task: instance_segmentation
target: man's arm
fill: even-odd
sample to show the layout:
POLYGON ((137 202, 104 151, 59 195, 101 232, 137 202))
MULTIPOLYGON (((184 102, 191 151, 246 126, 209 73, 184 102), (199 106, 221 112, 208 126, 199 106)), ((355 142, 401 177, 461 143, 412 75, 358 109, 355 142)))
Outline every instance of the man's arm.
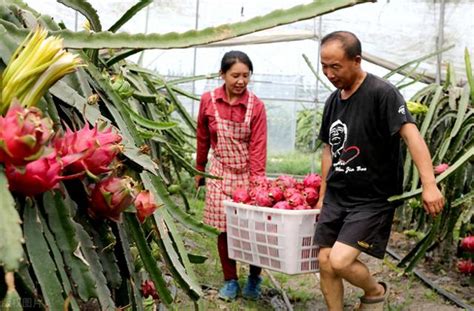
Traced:
POLYGON ((400 129, 399 133, 407 145, 409 151, 418 170, 422 185, 422 195, 423 205, 426 212, 434 216, 441 212, 444 206, 444 198, 436 184, 431 157, 427 146, 420 134, 415 124, 409 123, 405 123, 400 129))
POLYGON ((330 168, 332 164, 332 158, 331 154, 330 147, 328 144, 324 143, 321 158, 321 166, 322 180, 320 188, 319 197, 318 204, 317 202, 316 208, 322 208, 324 197, 326 190, 326 185, 327 187, 326 181, 328 174, 330 168))

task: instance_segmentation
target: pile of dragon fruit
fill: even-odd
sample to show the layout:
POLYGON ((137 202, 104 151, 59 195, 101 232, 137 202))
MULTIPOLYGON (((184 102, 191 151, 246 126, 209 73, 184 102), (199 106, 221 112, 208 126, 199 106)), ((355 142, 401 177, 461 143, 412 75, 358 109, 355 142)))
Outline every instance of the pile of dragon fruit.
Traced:
POLYGON ((305 210, 315 208, 319 198, 319 191, 322 179, 320 175, 312 173, 306 176, 301 182, 292 177, 287 175, 281 175, 275 179, 271 180, 263 176, 252 178, 248 189, 238 188, 233 192, 232 198, 234 202, 278 209, 291 210, 305 210))

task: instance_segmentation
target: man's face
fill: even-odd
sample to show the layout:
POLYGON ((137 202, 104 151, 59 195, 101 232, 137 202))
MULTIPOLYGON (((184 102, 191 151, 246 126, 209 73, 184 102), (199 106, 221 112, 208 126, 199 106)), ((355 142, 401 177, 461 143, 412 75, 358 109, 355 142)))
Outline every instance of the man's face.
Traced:
POLYGON ((341 89, 350 89, 355 82, 360 65, 361 60, 360 55, 353 59, 347 58, 340 42, 336 40, 325 43, 321 48, 321 61, 323 73, 336 88, 341 89))

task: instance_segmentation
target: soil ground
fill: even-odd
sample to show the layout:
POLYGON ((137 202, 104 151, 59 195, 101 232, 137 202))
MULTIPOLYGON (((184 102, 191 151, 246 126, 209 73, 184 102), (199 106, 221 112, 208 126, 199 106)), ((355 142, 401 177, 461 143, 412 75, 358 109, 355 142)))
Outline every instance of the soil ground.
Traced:
MULTIPOLYGON (((271 281, 268 272, 272 275, 289 297, 293 310, 327 310, 319 285, 319 274, 288 275, 264 270, 263 275, 264 279, 262 297, 259 301, 249 301, 240 297, 236 300, 231 302, 225 302, 217 298, 217 292, 223 282, 221 269, 215 240, 187 230, 183 229, 184 240, 190 252, 209 257, 204 264, 196 265, 196 274, 204 289, 205 296, 201 303, 205 310, 288 310, 284 302, 283 297, 271 281)), ((427 286, 415 276, 404 274, 402 270, 396 267, 397 261, 387 255, 383 261, 364 254, 359 258, 368 265, 369 269, 377 279, 389 282, 391 290, 385 310, 441 311, 465 310, 452 304, 427 286)), ((425 275, 473 307, 468 310, 474 310, 474 294, 472 288, 462 283, 457 273, 453 276, 441 271, 434 272, 427 270, 425 275)), ((345 282, 344 310, 353 310, 357 305, 362 291, 345 282)), ((183 293, 178 304, 178 310, 194 310, 194 305, 183 293)), ((404 235, 394 232, 389 245, 401 251, 400 244, 404 235)), ((239 263, 240 285, 244 286, 248 265, 239 263)), ((202 204, 197 201, 191 203, 193 213, 199 218, 202 213, 202 204)))

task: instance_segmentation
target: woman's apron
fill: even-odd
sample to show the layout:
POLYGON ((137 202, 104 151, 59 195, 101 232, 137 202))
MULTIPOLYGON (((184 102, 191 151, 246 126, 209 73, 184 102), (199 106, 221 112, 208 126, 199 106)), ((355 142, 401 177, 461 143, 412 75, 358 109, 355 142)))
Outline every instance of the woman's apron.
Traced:
POLYGON ((249 145, 251 133, 250 126, 250 122, 252 114, 254 95, 249 92, 247 107, 244 122, 242 123, 222 119, 219 115, 216 105, 215 95, 212 90, 211 98, 214 111, 214 115, 217 123, 217 143, 211 154, 209 174, 222 177, 222 180, 210 179, 206 179, 206 204, 204 214, 204 222, 222 231, 226 232, 226 215, 223 200, 232 198, 232 192, 238 187, 243 187, 247 188, 249 183, 249 145))

